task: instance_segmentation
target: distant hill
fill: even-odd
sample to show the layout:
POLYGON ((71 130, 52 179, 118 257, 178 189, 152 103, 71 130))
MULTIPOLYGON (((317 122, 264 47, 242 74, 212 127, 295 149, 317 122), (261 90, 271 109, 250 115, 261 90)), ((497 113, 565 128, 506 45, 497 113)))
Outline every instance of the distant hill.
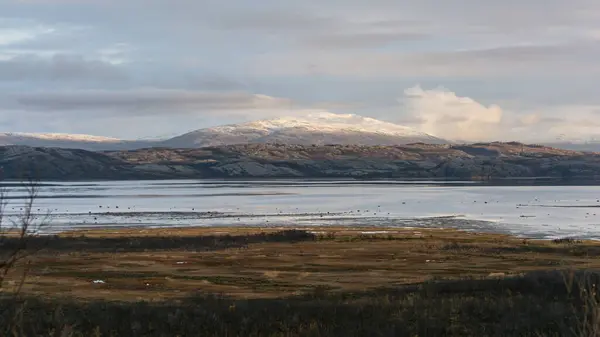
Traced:
POLYGON ((546 177, 566 181, 577 179, 588 182, 595 181, 600 172, 600 154, 564 150, 541 146, 528 146, 518 143, 483 143, 467 145, 435 145, 419 143, 399 146, 257 144, 233 145, 190 149, 153 148, 125 151, 95 152, 77 149, 35 148, 24 146, 0 146, 0 165, 4 179, 20 179, 30 177, 43 180, 138 179, 211 178, 392 178, 396 179, 419 178, 435 178, 456 180, 546 177))
MULTIPOLYGON (((48 147, 81 149, 93 151, 108 151, 131 150, 156 147, 161 148, 197 148, 213 146, 244 144, 264 144, 268 143, 298 145, 403 145, 422 142, 428 144, 450 144, 469 143, 464 141, 442 139, 416 130, 412 128, 371 118, 348 114, 319 113, 302 117, 283 117, 200 129, 170 138, 163 139, 158 137, 140 140, 128 140, 88 135, 56 133, 26 133, 10 132, 0 133, 0 145, 21 145, 35 147, 48 147)), ((576 151, 600 152, 600 141, 588 140, 562 140, 541 144, 545 146, 576 151)))
POLYGON ((554 147, 571 150, 577 151, 600 152, 600 142, 596 141, 591 141, 587 142, 564 142, 544 143, 544 145, 554 147))
POLYGON ((408 127, 355 115, 343 115, 326 113, 300 117, 288 117, 265 120, 200 129, 172 138, 164 140, 122 140, 118 139, 85 135, 57 134, 5 133, 0 134, 0 145, 23 145, 37 147, 47 147, 76 148, 97 151, 120 150, 129 150, 150 147, 195 148, 210 146, 256 143, 269 143, 315 145, 331 144, 362 145, 400 145, 417 142, 423 142, 433 144, 447 144, 445 140, 420 132, 408 127))
POLYGON ((154 146, 156 142, 152 141, 126 141, 114 138, 87 135, 55 133, 24 133, 6 132, 0 134, 0 145, 16 145, 36 147, 48 147, 65 148, 82 149, 94 151, 117 150, 121 150, 141 148, 154 146))
POLYGON ((356 115, 345 115, 325 113, 301 117, 288 117, 273 119, 201 129, 159 143, 159 146, 177 148, 192 148, 210 146, 255 143, 276 143, 280 144, 321 145, 330 144, 353 145, 401 145, 418 142, 433 144, 446 144, 448 141, 418 131, 408 127, 356 115))

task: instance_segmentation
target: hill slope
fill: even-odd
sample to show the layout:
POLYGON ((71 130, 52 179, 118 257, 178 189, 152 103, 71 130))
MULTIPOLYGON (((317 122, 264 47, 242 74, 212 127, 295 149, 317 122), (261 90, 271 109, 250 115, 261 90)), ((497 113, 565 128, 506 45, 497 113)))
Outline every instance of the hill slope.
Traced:
POLYGON ((149 147, 155 144, 155 142, 147 141, 126 141, 114 138, 88 135, 76 134, 52 133, 20 133, 6 132, 0 134, 0 146, 14 145, 38 147, 49 147, 64 148, 83 149, 93 151, 122 150, 134 149, 138 148, 149 147))
POLYGON ((400 146, 370 146, 348 145, 316 146, 272 144, 250 144, 188 149, 153 148, 130 151, 96 152, 50 148, 35 148, 20 146, 0 147, 0 165, 5 179, 20 179, 28 177, 44 180, 129 179, 220 178, 396 178, 493 179, 523 177, 551 177, 564 180, 580 179, 594 182, 600 169, 600 154, 570 151, 538 146, 532 147, 516 143, 483 143, 460 146, 415 144, 400 146))

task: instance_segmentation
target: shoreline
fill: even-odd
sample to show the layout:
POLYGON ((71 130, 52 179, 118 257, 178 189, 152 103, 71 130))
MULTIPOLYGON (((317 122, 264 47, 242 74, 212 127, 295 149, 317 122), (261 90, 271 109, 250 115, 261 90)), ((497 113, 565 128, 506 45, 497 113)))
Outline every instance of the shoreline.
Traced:
MULTIPOLYGON (((167 236, 165 237, 178 236, 217 235, 244 235, 264 233, 273 233, 291 230, 296 231, 305 231, 312 234, 318 234, 332 232, 347 234, 356 234, 374 232, 379 232, 373 234, 384 234, 388 233, 399 234, 404 234, 414 231, 449 232, 458 232, 471 233, 471 232, 453 228, 430 228, 408 227, 348 226, 273 226, 256 225, 258 226, 239 226, 235 227, 223 226, 181 226, 154 228, 143 228, 129 227, 94 229, 85 229, 66 231, 56 234, 62 237, 76 237, 80 236, 93 237, 104 237, 167 236)), ((505 234, 495 233, 495 235, 504 236, 510 236, 505 234)))
MULTIPOLYGON (((214 212, 206 212, 210 216, 188 219, 193 220, 212 220, 206 223, 185 224, 185 219, 169 223, 151 222, 145 223, 125 222, 121 223, 111 222, 93 224, 87 223, 79 223, 48 225, 40 234, 45 236, 62 235, 74 233, 98 235, 102 233, 140 233, 146 235, 150 233, 166 233, 170 232, 186 235, 216 232, 226 232, 237 233, 242 232, 255 233, 260 231, 271 232, 290 230, 299 230, 311 232, 345 231, 350 233, 387 231, 400 233, 408 230, 441 231, 452 231, 506 236, 530 240, 550 240, 570 238, 570 239, 600 242, 600 235, 582 228, 578 231, 571 229, 552 228, 543 225, 539 228, 517 223, 500 222, 490 218, 470 218, 464 215, 454 214, 405 217, 389 216, 351 216, 343 214, 339 216, 334 213, 266 214, 230 214, 214 212), (291 218, 286 220, 276 220, 287 217, 291 218), (263 219, 271 219, 270 222, 263 219)), ((520 216, 524 219, 535 218, 535 216, 520 216)), ((123 216, 118 213, 109 213, 113 216, 123 216)), ((584 207, 565 207, 579 209, 584 207)))
MULTIPOLYGON (((429 185, 439 187, 449 186, 447 187, 466 186, 470 187, 501 186, 514 187, 523 186, 600 186, 600 179, 594 178, 586 178, 565 180, 559 177, 521 177, 499 178, 489 180, 450 178, 412 178, 408 177, 388 178, 384 177, 362 178, 337 176, 327 177, 305 177, 289 176, 271 177, 267 176, 261 177, 252 176, 244 177, 211 177, 186 177, 124 178, 120 179, 110 178, 54 179, 39 179, 33 180, 35 185, 41 187, 56 187, 71 183, 92 183, 90 184, 117 182, 156 182, 163 181, 167 182, 182 181, 188 181, 214 183, 251 182, 251 183, 264 182, 269 183, 283 181, 287 181, 303 183, 316 182, 336 182, 349 183, 372 184, 419 185, 429 185)), ((0 181, 0 187, 17 187, 30 186, 32 181, 7 178, 0 181)))
POLYGON ((447 235, 450 240, 457 236, 463 235, 470 236, 488 236, 506 239, 548 243, 558 241, 572 240, 581 243, 600 244, 600 238, 583 238, 575 236, 565 236, 543 237, 527 236, 490 229, 467 229, 450 226, 446 227, 408 226, 388 226, 366 225, 360 226, 346 225, 324 226, 315 225, 311 226, 287 226, 275 225, 271 226, 259 225, 254 226, 248 225, 240 226, 194 226, 152 227, 121 226, 67 230, 54 233, 48 235, 63 237, 117 238, 122 237, 173 237, 216 236, 249 235, 280 233, 286 231, 302 231, 319 237, 333 233, 349 236, 355 235, 370 236, 376 239, 386 236, 409 235, 419 233, 419 237, 430 235, 447 235))

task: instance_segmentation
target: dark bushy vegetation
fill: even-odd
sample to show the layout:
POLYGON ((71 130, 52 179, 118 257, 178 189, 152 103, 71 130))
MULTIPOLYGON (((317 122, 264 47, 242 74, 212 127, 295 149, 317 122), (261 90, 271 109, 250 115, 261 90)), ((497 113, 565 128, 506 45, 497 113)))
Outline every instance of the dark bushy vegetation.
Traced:
MULTIPOLYGON (((231 248, 241 248, 251 244, 270 242, 284 242, 289 243, 318 240, 316 235, 303 230, 285 230, 271 233, 262 233, 243 235, 212 235, 190 236, 154 236, 98 238, 83 236, 79 237, 43 236, 32 236, 27 239, 27 246, 29 250, 37 249, 66 251, 111 252, 157 250, 168 250, 173 249, 203 251, 231 248)), ((17 249, 23 242, 17 237, 5 237, 3 243, 0 247, 0 252, 17 249)))
MULTIPOLYGON (((28 336, 271 336, 589 336, 595 336, 598 320, 598 295, 594 292, 599 277, 595 274, 554 272, 530 274, 517 278, 428 282, 424 284, 359 293, 329 293, 325 290, 318 290, 305 296, 281 299, 235 300, 219 297, 201 295, 180 301, 126 303, 31 299, 26 302, 18 326, 17 335, 28 336)), ((0 316, 0 326, 6 326, 14 316, 0 316)))

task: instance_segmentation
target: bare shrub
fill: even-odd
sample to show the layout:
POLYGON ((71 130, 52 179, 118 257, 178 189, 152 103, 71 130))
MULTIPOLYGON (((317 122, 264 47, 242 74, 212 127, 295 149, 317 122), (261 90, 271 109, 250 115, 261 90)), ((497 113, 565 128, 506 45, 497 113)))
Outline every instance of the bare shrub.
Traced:
POLYGON ((553 243, 558 244, 563 244, 570 245, 582 243, 582 241, 580 240, 568 237, 564 237, 566 238, 559 238, 552 240, 553 243))
POLYGON ((568 270, 562 273, 567 292, 571 298, 576 299, 572 303, 572 311, 579 319, 579 323, 573 330, 573 335, 580 337, 596 337, 600 336, 600 293, 598 289, 600 286, 600 274, 597 272, 568 270))
POLYGON ((8 315, 12 317, 8 325, 0 327, 0 333, 4 336, 24 336, 21 323, 25 304, 20 295, 28 272, 28 259, 36 250, 28 246, 33 237, 37 236, 47 223, 47 216, 40 219, 38 214, 34 213, 34 204, 38 191, 38 184, 30 182, 24 185, 25 195, 24 202, 18 206, 18 213, 8 213, 7 209, 9 197, 6 188, 0 186, 0 299, 4 300, 9 299, 0 311, 0 315, 8 315))

